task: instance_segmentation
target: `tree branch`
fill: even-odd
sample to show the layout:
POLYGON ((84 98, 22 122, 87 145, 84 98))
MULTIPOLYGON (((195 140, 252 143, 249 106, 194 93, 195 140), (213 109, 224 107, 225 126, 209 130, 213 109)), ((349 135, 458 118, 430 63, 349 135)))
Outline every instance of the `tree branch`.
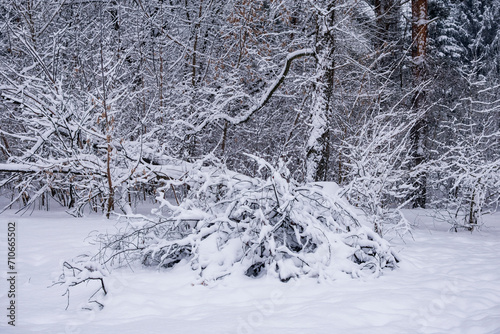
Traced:
POLYGON ((294 60, 306 56, 315 56, 315 51, 309 47, 305 49, 301 49, 288 54, 286 58, 286 61, 281 72, 271 85, 267 89, 258 101, 259 102, 243 114, 239 116, 233 117, 223 113, 217 113, 206 118, 202 123, 197 126, 195 126, 184 121, 179 122, 183 124, 191 128, 191 130, 186 131, 190 134, 199 132, 204 129, 207 125, 217 120, 225 120, 232 124, 240 124, 249 120, 252 115, 263 108, 283 82, 288 74, 291 65, 294 60))

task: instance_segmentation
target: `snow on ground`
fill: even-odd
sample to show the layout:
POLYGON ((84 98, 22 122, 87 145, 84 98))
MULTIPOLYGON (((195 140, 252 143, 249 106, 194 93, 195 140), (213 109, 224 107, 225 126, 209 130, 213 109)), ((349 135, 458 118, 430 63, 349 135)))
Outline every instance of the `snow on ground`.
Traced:
POLYGON ((94 215, 83 219, 73 218, 62 212, 34 211, 31 216, 17 216, 10 212, 0 214, 1 307, 2 311, 0 333, 129 333, 312 333, 316 334, 327 333, 465 333, 469 334, 500 333, 500 214, 487 218, 487 224, 480 233, 449 233, 446 225, 433 223, 431 218, 423 216, 426 211, 406 211, 409 218, 421 222, 411 238, 391 240, 403 260, 397 270, 385 272, 383 276, 376 279, 345 279, 319 284, 310 279, 281 283, 270 279, 230 278, 213 287, 195 285, 186 268, 165 271, 120 269, 107 280, 108 293, 103 311, 87 311, 80 309, 85 297, 94 290, 92 283, 80 288, 71 295, 69 308, 65 310, 67 300, 60 287, 47 288, 60 273, 63 261, 95 248, 85 239, 92 230, 113 230, 115 222, 94 215), (7 325, 6 242, 7 224, 10 220, 17 222, 17 312, 16 327, 7 325))

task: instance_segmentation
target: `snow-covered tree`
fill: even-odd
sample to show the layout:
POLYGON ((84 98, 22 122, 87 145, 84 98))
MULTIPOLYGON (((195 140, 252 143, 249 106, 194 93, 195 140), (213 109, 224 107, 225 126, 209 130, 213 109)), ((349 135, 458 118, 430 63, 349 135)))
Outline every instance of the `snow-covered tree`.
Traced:
POLYGON ((443 218, 450 222, 455 230, 461 228, 472 230, 480 228, 482 220, 482 215, 496 210, 499 204, 500 196, 498 189, 500 182, 500 161, 499 148, 500 130, 499 126, 500 112, 500 102, 497 88, 493 86, 483 77, 478 75, 479 70, 470 72, 461 72, 463 80, 467 83, 468 89, 452 110, 448 110, 449 120, 443 123, 441 129, 441 139, 437 148, 440 155, 431 165, 430 169, 437 181, 436 186, 439 195, 436 199, 438 209, 446 209, 447 215, 443 218))

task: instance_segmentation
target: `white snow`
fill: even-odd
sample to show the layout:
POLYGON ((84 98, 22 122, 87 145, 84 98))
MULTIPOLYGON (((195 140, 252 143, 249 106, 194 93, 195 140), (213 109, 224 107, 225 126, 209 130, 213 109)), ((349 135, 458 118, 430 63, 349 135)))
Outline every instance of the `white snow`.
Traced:
POLYGON ((105 281, 110 294, 104 299, 105 307, 100 311, 86 311, 81 309, 81 305, 97 286, 97 282, 79 286, 72 292, 69 307, 65 310, 67 300, 61 287, 48 288, 61 272, 63 261, 96 249, 86 238, 92 230, 113 230, 115 221, 109 221, 96 215, 85 218, 73 218, 62 212, 48 212, 34 211, 31 216, 17 216, 8 211, 0 215, 1 309, 0 333, 107 333, 257 333, 261 334, 296 333, 364 333, 464 333, 469 334, 500 333, 500 213, 486 219, 486 224, 480 232, 449 233, 445 224, 437 223, 422 215, 425 211, 404 211, 411 222, 417 219, 420 223, 413 233, 414 239, 394 239, 390 241, 401 257, 400 269, 385 272, 377 279, 353 279, 346 275, 335 281, 318 283, 312 279, 307 279, 282 283, 273 278, 254 279, 239 277, 228 277, 217 285, 208 287, 192 281, 192 276, 186 266, 168 270, 157 271, 139 268, 134 271, 124 268, 116 271, 105 281), (8 221, 17 222, 17 312, 16 327, 7 325, 6 310, 7 300, 6 235, 8 221))

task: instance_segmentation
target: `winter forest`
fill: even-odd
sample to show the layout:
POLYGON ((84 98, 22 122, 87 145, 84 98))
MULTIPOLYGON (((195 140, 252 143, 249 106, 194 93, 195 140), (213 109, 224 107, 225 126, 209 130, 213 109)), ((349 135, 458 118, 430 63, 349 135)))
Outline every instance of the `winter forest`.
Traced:
MULTIPOLYGON (((421 212, 441 227, 446 238, 455 235, 495 248, 500 232, 491 229, 492 239, 476 239, 498 224, 500 193, 500 0, 150 0, 0 0, 0 215, 12 220, 21 215, 56 215, 60 211, 85 230, 85 219, 123 224, 114 231, 95 233, 93 252, 78 257, 78 249, 65 251, 61 274, 53 283, 69 293, 92 282, 87 309, 106 309, 109 280, 124 267, 172 270, 187 266, 196 276, 196 285, 212 286, 234 274, 251 279, 273 277, 280 284, 293 282, 302 277, 331 282, 346 276, 357 278, 376 277, 404 265, 405 255, 392 246, 420 236, 412 217, 421 212)), ((464 333, 499 333, 498 318, 464 333)), ((492 307, 488 312, 496 313, 500 304, 500 290, 496 288, 492 307)), ((500 282, 498 267, 481 268, 495 274, 491 281, 500 282)), ((415 333, 444 333, 449 331, 411 331, 415 333)), ((447 243, 436 237, 435 244, 447 243)))

